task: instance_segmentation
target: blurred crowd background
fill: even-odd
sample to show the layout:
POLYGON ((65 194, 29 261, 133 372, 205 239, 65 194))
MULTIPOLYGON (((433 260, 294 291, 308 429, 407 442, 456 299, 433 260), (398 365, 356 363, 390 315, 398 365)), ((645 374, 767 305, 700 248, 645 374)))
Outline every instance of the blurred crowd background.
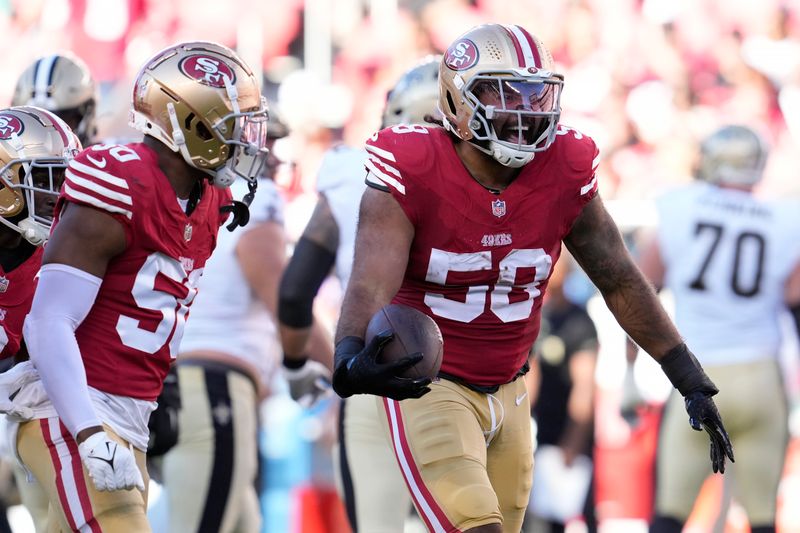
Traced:
POLYGON ((100 137, 127 137, 133 131, 126 128, 130 83, 138 68, 152 53, 178 40, 197 38, 214 40, 236 48, 251 65, 263 71, 266 95, 277 104, 292 127, 294 140, 285 154, 297 164, 289 192, 296 194, 312 189, 319 153, 333 141, 360 143, 377 128, 387 88, 423 55, 438 52, 465 30, 484 21, 511 22, 522 25, 541 38, 551 50, 565 78, 563 122, 592 135, 599 144, 604 161, 599 173, 604 199, 634 200, 650 198, 671 184, 689 179, 696 140, 723 122, 735 120, 759 127, 774 147, 763 188, 783 193, 797 189, 795 144, 800 131, 800 3, 796 0, 236 0, 225 1, 199 0, 5 0, 0 3, 0 26, 6 42, 0 73, 0 98, 9 101, 17 76, 36 56, 67 48, 86 60, 101 87, 100 137))
MULTIPOLYGON (((404 71, 426 54, 441 53, 448 43, 474 25, 486 22, 517 23, 541 38, 551 51, 565 79, 562 122, 594 137, 603 157, 598 173, 601 194, 625 232, 653 223, 649 201, 671 186, 691 180, 698 141, 723 123, 740 122, 760 130, 772 148, 760 193, 774 195, 800 195, 800 0, 170 0, 0 0, 0 34, 4 36, 0 69, 0 101, 9 102, 18 76, 37 56, 69 49, 86 61, 100 85, 98 113, 99 138, 132 139, 136 133, 127 126, 131 82, 139 66, 156 51, 181 39, 215 40, 237 49, 247 62, 262 73, 265 93, 292 131, 275 149, 285 163, 277 180, 287 199, 287 228, 291 236, 299 236, 315 200, 314 185, 321 154, 337 141, 360 145, 378 126, 387 91, 404 71)), ((267 516, 268 531, 283 531, 292 514, 302 514, 302 504, 289 505, 292 485, 305 478, 312 487, 330 479, 325 461, 295 442, 331 441, 332 424, 320 422, 324 407, 309 415, 289 406, 285 397, 270 409, 272 427, 284 432, 279 440, 265 436, 265 449, 273 458, 303 450, 307 455, 283 481, 286 490, 271 493, 264 504, 269 513, 283 513, 283 527, 267 516)), ((617 404, 623 396, 624 340, 612 320, 595 311, 601 346, 598 383, 617 404)), ((599 413, 597 445, 622 446, 636 429, 629 420, 599 413)), ((640 387, 642 403, 662 401, 667 389, 656 368, 640 387)), ((793 347, 788 347, 787 381, 796 394, 799 382, 793 347)), ((579 279, 568 286, 575 299, 586 303, 592 291, 579 279)), ((335 288, 326 288, 331 324, 335 318, 338 295, 335 288)), ((614 505, 603 508, 608 516, 637 514, 614 505)), ((800 531, 799 518, 784 518, 784 531, 800 531)), ((320 520, 319 530, 338 531, 320 520)), ((796 475, 792 494, 800 494, 796 475)))

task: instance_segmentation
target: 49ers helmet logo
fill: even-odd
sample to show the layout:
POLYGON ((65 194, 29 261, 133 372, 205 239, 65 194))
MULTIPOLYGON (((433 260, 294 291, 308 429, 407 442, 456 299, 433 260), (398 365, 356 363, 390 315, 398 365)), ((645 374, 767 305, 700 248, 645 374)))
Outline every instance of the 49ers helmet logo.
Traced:
POLYGON ((186 57, 181 61, 179 66, 182 73, 195 80, 206 85, 216 88, 225 88, 225 78, 228 79, 231 85, 235 84, 235 74, 232 68, 220 59, 214 56, 203 54, 197 54, 186 57))
POLYGON ((12 138, 13 134, 21 135, 24 130, 24 125, 18 117, 10 114, 0 114, 0 139, 5 140, 12 138))
POLYGON ((454 70, 459 71, 468 69, 474 66, 478 62, 479 56, 478 50, 474 42, 468 39, 460 39, 451 45, 448 49, 445 55, 444 60, 445 65, 454 70))

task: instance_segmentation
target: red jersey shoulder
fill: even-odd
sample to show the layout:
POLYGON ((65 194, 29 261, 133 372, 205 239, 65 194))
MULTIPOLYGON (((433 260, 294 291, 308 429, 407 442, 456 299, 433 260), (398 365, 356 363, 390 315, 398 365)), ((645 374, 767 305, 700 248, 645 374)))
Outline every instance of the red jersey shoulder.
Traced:
POLYGON ((593 139, 577 130, 563 125, 559 125, 555 142, 552 147, 557 153, 560 159, 568 170, 579 176, 589 176, 593 175, 599 163, 599 151, 593 139))
POLYGON ((444 131, 440 128, 417 125, 400 124, 377 132, 366 143, 367 158, 365 164, 367 172, 367 185, 387 191, 393 190, 397 193, 405 194, 409 182, 414 176, 422 173, 433 161, 432 153, 438 145, 437 138, 444 131))
POLYGON ((98 144, 85 149, 70 163, 66 173, 61 195, 64 200, 90 206, 109 213, 121 219, 130 221, 141 207, 140 203, 146 203, 148 191, 152 189, 141 182, 152 178, 152 171, 147 167, 153 163, 146 154, 141 154, 143 145, 106 145, 98 144))

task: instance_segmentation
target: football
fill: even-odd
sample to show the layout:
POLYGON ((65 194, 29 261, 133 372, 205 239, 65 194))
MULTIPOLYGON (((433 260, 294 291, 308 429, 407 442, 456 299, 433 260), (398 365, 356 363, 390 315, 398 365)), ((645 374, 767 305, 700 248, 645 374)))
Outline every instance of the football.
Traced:
POLYGON ((396 361, 418 352, 423 353, 423 359, 399 375, 403 377, 415 378, 424 377, 436 378, 441 366, 443 353, 443 341, 441 332, 433 319, 424 313, 408 306, 397 304, 390 304, 382 308, 371 318, 366 331, 366 342, 369 343, 372 338, 383 331, 390 330, 394 331, 394 338, 384 346, 378 358, 379 362, 387 362, 396 361))

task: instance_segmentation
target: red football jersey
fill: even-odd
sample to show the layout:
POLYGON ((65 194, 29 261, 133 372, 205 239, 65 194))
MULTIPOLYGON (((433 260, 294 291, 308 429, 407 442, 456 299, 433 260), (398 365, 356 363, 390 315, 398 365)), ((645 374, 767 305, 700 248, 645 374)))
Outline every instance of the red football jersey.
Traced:
POLYGON ((0 266, 0 323, 2 327, 0 331, 0 359, 15 356, 21 347, 22 331, 24 320, 30 310, 37 282, 36 276, 41 265, 43 249, 39 246, 28 259, 9 272, 5 272, 0 266))
POLYGON ((507 383, 519 372, 539 331, 542 297, 553 266, 560 254, 561 242, 584 206, 598 192, 595 171, 599 154, 594 141, 578 132, 561 126, 553 146, 537 155, 505 190, 495 195, 472 178, 459 159, 449 134, 440 128, 402 125, 380 131, 367 142, 367 184, 391 192, 415 228, 405 279, 393 302, 412 306, 430 315, 439 324, 444 340, 442 372, 476 385, 489 386, 507 383))
POLYGON ((70 163, 56 208, 55 228, 65 202, 72 202, 101 210, 113 216, 125 229, 127 249, 109 263, 96 300, 90 312, 75 332, 90 386, 108 393, 155 401, 172 360, 176 356, 186 320, 206 261, 216 245, 217 233, 226 216, 220 213, 220 207, 230 202, 230 192, 204 182, 201 200, 189 217, 185 214, 170 183, 158 166, 156 153, 143 144, 96 145, 83 151, 70 163))

